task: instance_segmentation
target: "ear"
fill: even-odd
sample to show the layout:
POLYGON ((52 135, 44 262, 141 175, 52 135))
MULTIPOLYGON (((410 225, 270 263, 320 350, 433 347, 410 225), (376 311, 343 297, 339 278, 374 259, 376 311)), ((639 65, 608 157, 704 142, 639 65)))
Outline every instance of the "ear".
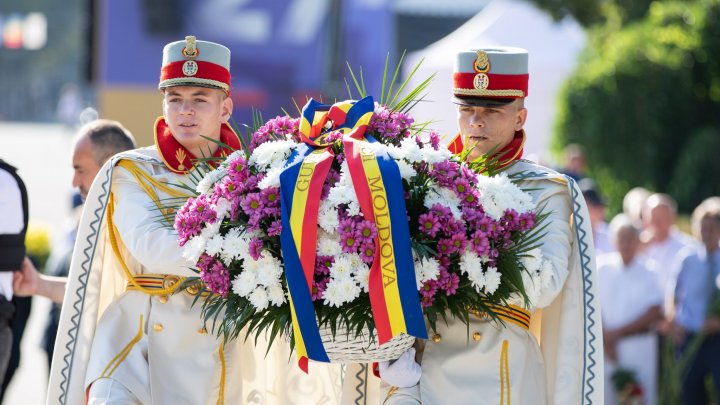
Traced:
POLYGON ((233 109, 233 103, 232 99, 228 96, 226 97, 225 97, 222 103, 222 122, 224 123, 228 122, 232 113, 233 109))
POLYGON ((515 131, 520 131, 523 127, 526 121, 527 115, 527 108, 523 107, 519 109, 518 109, 516 117, 515 126, 515 131))

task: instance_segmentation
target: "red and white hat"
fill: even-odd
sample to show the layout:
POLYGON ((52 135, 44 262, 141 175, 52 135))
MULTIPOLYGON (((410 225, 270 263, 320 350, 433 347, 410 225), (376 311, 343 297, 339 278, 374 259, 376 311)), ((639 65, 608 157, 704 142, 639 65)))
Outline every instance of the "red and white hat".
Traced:
POLYGON ((458 52, 453 74, 453 102, 460 105, 483 106, 501 105, 506 104, 518 98, 525 98, 528 94, 528 53, 526 49, 511 47, 489 47, 458 52))
POLYGON ((159 85, 159 89, 175 86, 196 86, 222 89, 229 94, 231 78, 230 71, 230 50, 225 46, 212 42, 196 40, 194 36, 186 36, 185 40, 170 43, 165 46, 163 52, 163 60, 159 85))

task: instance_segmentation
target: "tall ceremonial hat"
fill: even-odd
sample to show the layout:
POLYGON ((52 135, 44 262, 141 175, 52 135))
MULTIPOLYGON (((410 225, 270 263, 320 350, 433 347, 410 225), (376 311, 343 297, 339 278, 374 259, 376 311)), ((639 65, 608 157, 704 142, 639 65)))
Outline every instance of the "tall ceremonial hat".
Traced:
POLYGON ((230 50, 225 46, 212 42, 196 40, 195 36, 186 36, 185 41, 178 41, 167 44, 163 50, 163 59, 159 85, 159 89, 175 86, 197 86, 221 89, 229 94, 231 81, 230 68, 230 50))
POLYGON ((513 47, 488 47, 463 51, 457 53, 453 74, 453 102, 460 105, 491 107, 505 105, 519 98, 525 98, 528 94, 528 83, 529 79, 528 66, 528 53, 525 49, 513 47))

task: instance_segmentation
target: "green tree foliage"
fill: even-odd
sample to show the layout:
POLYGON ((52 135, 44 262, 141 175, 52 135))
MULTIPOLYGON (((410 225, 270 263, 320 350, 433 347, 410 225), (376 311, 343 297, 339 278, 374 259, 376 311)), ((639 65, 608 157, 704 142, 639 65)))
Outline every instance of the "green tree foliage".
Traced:
POLYGON ((720 182, 716 179, 720 172, 720 102, 720 0, 698 0, 693 2, 677 1, 654 2, 645 19, 623 26, 613 20, 589 30, 589 42, 572 77, 568 81, 560 98, 560 113, 553 143, 556 150, 569 143, 578 143, 585 146, 590 171, 609 198, 612 210, 619 208, 624 193, 635 185, 674 195, 683 211, 688 212, 705 197, 720 194, 720 182))
POLYGON ((567 16, 571 16, 583 26, 588 27, 605 21, 609 18, 615 17, 619 17, 624 21, 632 21, 644 17, 653 0, 614 0, 610 1, 606 0, 532 0, 530 1, 550 14, 554 19, 559 20, 567 16))

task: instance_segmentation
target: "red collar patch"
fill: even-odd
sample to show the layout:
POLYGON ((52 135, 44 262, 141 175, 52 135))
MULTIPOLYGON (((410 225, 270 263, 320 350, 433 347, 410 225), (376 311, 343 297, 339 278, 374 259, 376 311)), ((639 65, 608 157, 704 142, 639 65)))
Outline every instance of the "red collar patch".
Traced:
MULTIPOLYGON (((513 140, 501 150, 495 153, 492 157, 498 157, 498 168, 503 168, 507 166, 511 163, 521 158, 524 150, 525 134, 524 130, 522 129, 519 131, 515 132, 513 140)), ((458 133, 448 145, 448 149, 454 154, 459 154, 463 152, 464 147, 460 133, 458 133)))
MULTIPOLYGON (((159 117, 156 121, 154 126, 155 138, 155 144, 163 161, 168 169, 176 173, 187 173, 193 168, 193 161, 197 159, 194 155, 179 143, 174 137, 165 121, 164 117, 159 117)), ((227 156, 236 150, 241 149, 241 144, 238 136, 228 124, 224 123, 221 127, 220 142, 230 147, 221 147, 217 149, 213 156, 219 158, 227 156)))

